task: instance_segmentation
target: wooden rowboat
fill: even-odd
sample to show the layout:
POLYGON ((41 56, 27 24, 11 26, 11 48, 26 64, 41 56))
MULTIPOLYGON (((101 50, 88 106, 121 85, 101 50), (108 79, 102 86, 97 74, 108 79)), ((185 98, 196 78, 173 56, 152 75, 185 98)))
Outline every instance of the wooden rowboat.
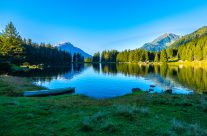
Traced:
POLYGON ((23 96, 29 97, 42 96, 46 96, 57 95, 70 93, 74 93, 75 92, 75 88, 69 87, 71 88, 63 88, 55 89, 45 90, 31 91, 25 91, 23 94, 23 96))

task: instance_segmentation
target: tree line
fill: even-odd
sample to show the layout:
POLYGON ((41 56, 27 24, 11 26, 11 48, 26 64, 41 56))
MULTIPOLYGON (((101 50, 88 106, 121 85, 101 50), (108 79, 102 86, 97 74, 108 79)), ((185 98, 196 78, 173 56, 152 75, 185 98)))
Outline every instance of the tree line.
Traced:
MULTIPOLYGON (((185 36, 173 44, 168 48, 165 50, 160 51, 162 52, 152 52, 146 51, 142 49, 129 50, 125 50, 121 52, 114 50, 109 51, 109 50, 101 52, 101 56, 99 52, 99 62, 161 62, 176 61, 181 60, 186 61, 198 61, 207 60, 207 40, 206 27, 204 27, 193 33, 189 35, 185 36)), ((97 58, 97 54, 93 57, 97 58)))
POLYGON ((94 62, 98 62, 97 61, 101 62, 164 62, 164 63, 174 59, 175 60, 192 61, 196 61, 207 60, 207 34, 204 35, 199 37, 195 37, 194 39, 191 39, 187 42, 185 42, 182 44, 177 48, 168 48, 165 50, 160 51, 162 52, 152 52, 146 51, 142 49, 129 50, 125 50, 121 52, 119 52, 116 50, 106 50, 101 53, 95 53, 93 57, 96 61, 92 61, 94 62))
POLYGON ((92 61, 95 62, 109 63, 120 62, 166 62, 168 61, 168 57, 167 52, 166 50, 161 51, 160 53, 156 52, 152 52, 146 51, 142 49, 137 49, 133 50, 125 50, 121 52, 120 52, 116 50, 104 50, 104 51, 100 53, 98 52, 93 55, 93 57, 92 61))
POLYGON ((40 64, 49 65, 67 65, 68 63, 75 62, 84 62, 84 57, 80 55, 82 54, 76 53, 74 53, 73 56, 69 53, 64 51, 59 50, 58 48, 53 46, 50 44, 40 43, 40 44, 32 42, 31 38, 27 40, 26 39, 22 39, 12 22, 9 22, 4 31, 1 33, 0 38, 0 61, 2 62, 6 62, 14 64, 21 65, 24 63, 26 63, 30 65, 36 65, 40 64))

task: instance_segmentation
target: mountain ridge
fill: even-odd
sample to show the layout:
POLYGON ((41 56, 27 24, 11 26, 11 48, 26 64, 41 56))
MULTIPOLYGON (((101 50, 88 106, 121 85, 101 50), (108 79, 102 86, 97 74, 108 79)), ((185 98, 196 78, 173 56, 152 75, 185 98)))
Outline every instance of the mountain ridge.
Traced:
POLYGON ((72 43, 68 42, 60 42, 62 43, 58 43, 56 46, 57 48, 63 51, 65 51, 71 53, 72 56, 74 53, 79 53, 85 58, 92 58, 92 56, 81 49, 77 47, 75 47, 72 43))
POLYGON ((146 43, 140 48, 143 49, 147 51, 160 52, 162 50, 166 49, 172 44, 180 38, 181 36, 171 33, 166 33, 153 40, 152 42, 146 43))

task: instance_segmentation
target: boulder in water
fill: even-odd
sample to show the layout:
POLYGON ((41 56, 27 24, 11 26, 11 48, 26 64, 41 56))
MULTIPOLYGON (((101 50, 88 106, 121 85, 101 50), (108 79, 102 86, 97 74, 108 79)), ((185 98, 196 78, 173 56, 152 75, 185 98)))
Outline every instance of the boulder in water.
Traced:
POLYGON ((132 88, 132 92, 138 92, 143 91, 139 88, 132 88))
POLYGON ((166 88, 165 93, 172 94, 172 89, 167 89, 166 88))

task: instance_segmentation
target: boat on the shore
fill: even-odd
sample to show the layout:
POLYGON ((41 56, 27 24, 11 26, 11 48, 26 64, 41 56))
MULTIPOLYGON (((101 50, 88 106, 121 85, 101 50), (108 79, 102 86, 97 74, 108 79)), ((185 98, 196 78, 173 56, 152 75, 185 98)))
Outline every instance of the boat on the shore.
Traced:
POLYGON ((52 89, 43 90, 31 91, 25 91, 23 94, 23 96, 27 97, 31 97, 46 96, 59 95, 64 94, 73 93, 75 92, 75 88, 71 87, 70 88, 66 88, 52 89))

